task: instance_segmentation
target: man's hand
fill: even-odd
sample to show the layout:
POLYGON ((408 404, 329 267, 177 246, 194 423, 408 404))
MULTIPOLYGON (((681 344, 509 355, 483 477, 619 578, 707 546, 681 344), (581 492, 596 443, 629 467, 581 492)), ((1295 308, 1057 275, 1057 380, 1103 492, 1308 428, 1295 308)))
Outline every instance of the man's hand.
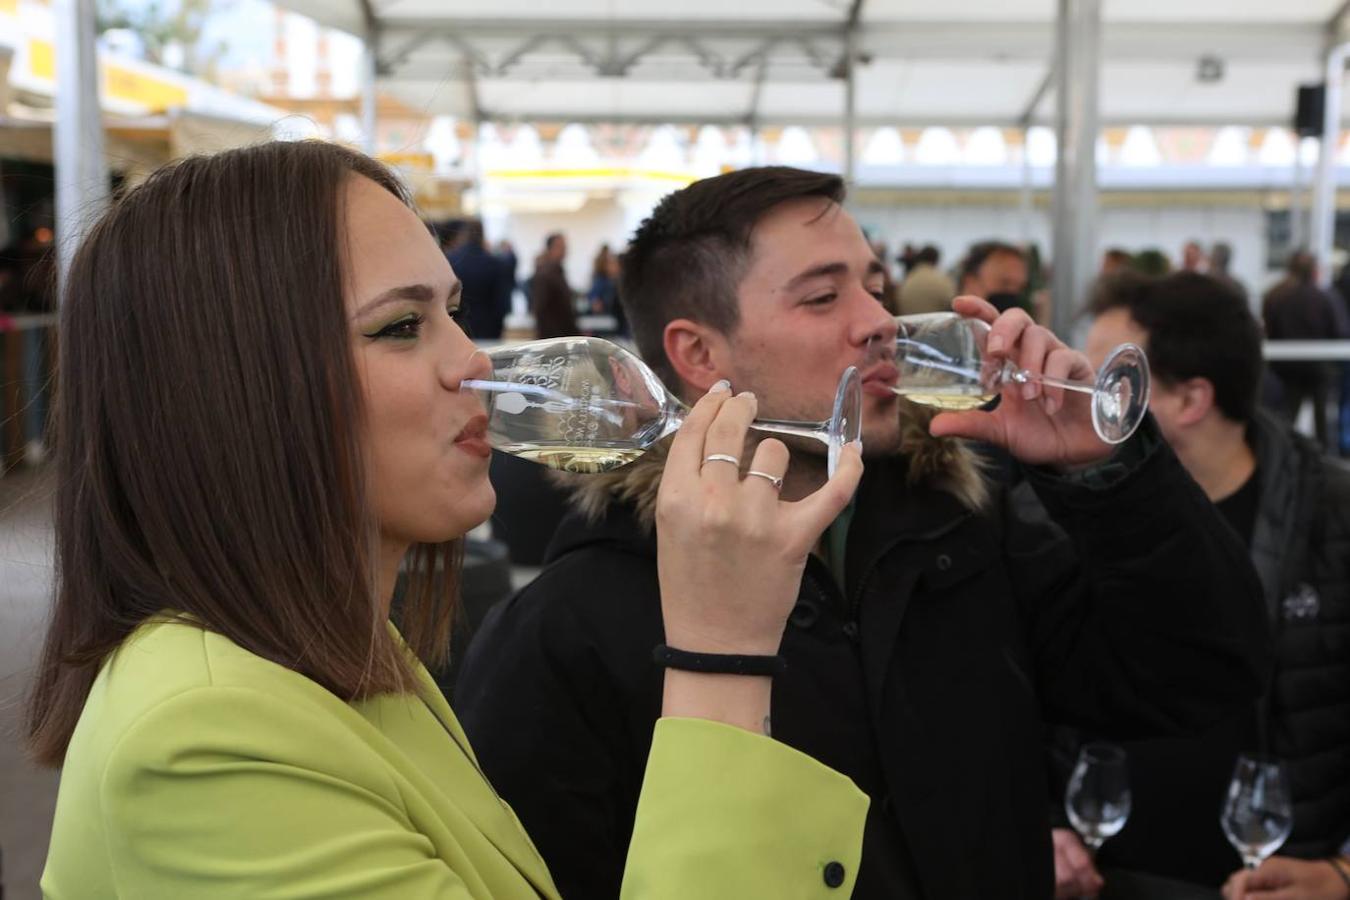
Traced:
POLYGON ((1071 900, 1082 897, 1095 897, 1104 885, 1104 880, 1096 869, 1089 852, 1073 830, 1056 828, 1052 831, 1055 865, 1055 900, 1071 900))
MULTIPOLYGON (((1090 395, 1033 383, 1004 385, 998 408, 992 412, 974 411, 942 413, 934 418, 929 429, 934 436, 954 435, 984 441, 1007 449, 1012 456, 1024 463, 1072 468, 1092 465, 1109 457, 1113 448, 1098 437, 1091 422, 1090 395)), ((962 296, 952 303, 957 314, 983 320, 991 325, 985 356, 994 361, 1006 359, 1029 373, 1091 383, 1096 376, 1085 356, 1071 349, 1046 328, 1035 324, 1023 309, 1012 309, 1000 315, 994 307, 978 297, 962 296)))
POLYGON ((1350 898, 1350 886, 1332 867, 1334 863, 1324 860, 1302 860, 1278 856, 1267 859, 1255 870, 1241 870, 1233 874, 1222 888, 1223 900, 1339 900, 1350 898))

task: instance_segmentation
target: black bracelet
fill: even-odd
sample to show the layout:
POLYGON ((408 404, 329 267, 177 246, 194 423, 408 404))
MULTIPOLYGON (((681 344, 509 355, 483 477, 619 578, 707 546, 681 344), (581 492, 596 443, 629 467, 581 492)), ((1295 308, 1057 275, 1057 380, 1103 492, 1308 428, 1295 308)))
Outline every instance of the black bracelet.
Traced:
POLYGON ((661 643, 654 648, 653 660, 658 666, 692 672, 754 676, 778 676, 786 672, 786 661, 779 655, 767 656, 697 653, 680 650, 661 643))
POLYGON ((1334 856, 1327 859, 1326 861, 1337 873, 1344 882, 1349 889, 1350 887, 1350 874, 1348 874, 1344 866, 1340 864, 1344 857, 1334 856))

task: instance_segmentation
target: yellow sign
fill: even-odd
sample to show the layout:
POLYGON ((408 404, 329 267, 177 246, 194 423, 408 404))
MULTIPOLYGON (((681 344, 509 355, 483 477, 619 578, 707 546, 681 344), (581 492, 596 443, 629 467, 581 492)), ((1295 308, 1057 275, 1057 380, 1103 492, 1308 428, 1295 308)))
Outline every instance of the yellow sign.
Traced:
MULTIPOLYGON (((105 63, 100 66, 102 78, 102 97, 147 107, 148 112, 159 112, 185 106, 188 100, 188 90, 173 82, 154 77, 114 63, 105 63)), ((52 43, 36 39, 29 39, 29 65, 32 75, 37 78, 56 81, 55 51, 52 43)))
POLYGON ((405 152, 389 152, 379 154, 378 159, 386 164, 405 168, 430 170, 434 168, 434 156, 429 153, 405 152))

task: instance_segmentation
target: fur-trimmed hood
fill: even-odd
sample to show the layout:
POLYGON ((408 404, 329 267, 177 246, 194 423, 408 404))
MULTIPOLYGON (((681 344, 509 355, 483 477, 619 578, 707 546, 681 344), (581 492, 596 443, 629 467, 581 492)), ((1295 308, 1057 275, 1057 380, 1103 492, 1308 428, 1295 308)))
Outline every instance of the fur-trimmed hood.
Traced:
MULTIPOLYGON (((900 398, 901 439, 898 454, 907 458, 909 483, 913 485, 926 485, 951 494, 968 509, 980 509, 989 500, 989 487, 978 457, 964 439, 934 437, 929 432, 929 424, 937 412, 900 398)), ((668 441, 650 449, 633 463, 603 475, 580 475, 557 472, 550 473, 550 478, 570 493, 572 505, 592 521, 598 521, 611 503, 618 501, 632 504, 641 523, 649 529, 654 521, 656 499, 669 446, 668 441)))

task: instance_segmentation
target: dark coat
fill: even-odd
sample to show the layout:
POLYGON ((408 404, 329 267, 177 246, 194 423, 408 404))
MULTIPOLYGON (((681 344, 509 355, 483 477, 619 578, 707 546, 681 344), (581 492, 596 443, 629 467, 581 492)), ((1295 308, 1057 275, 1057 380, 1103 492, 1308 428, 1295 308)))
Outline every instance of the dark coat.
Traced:
MULTIPOLYGON (((1242 862, 1221 831, 1218 814, 1239 752, 1263 751, 1287 762, 1294 802, 1293 832, 1278 853, 1315 859, 1336 853, 1350 834, 1350 468, 1323 455, 1314 443, 1262 411, 1249 426, 1248 439, 1258 458, 1259 498, 1250 551, 1262 583, 1265 609, 1275 635, 1276 660, 1271 687, 1258 702, 1195 739, 1177 738, 1127 743, 1134 798, 1130 821, 1100 850, 1099 864, 1218 887, 1242 862)), ((1079 735, 1062 734, 1053 757, 1060 776, 1066 776, 1079 735)))
POLYGON ((504 320, 510 311, 511 288, 504 273, 504 262, 491 254, 481 244, 469 243, 451 251, 446 257, 462 283, 468 333, 473 337, 487 339, 498 339, 502 336, 504 320))
MULTIPOLYGON (((1002 490, 975 509, 969 481, 923 478, 911 457, 869 461, 848 533, 843 589, 819 558, 811 558, 781 648, 789 669, 773 685, 773 735, 849 776, 871 797, 856 898, 1049 898, 1053 882, 1041 720, 1070 721, 1119 736, 1196 728, 1255 697, 1268 669, 1269 643, 1255 574, 1243 547, 1148 423, 1129 451, 1139 457, 1109 484, 1094 487, 1034 471, 1028 477, 1058 525, 1022 521, 1002 490)), ((597 522, 575 514, 558 531, 548 567, 534 583, 490 614, 469 652, 454 699, 487 775, 526 823, 565 897, 616 897, 653 726, 661 707, 662 674, 650 660, 662 636, 654 537, 648 525, 661 462, 644 458, 601 487, 624 499, 614 499, 597 522)))
POLYGON ((1251 552, 1263 585, 1268 612, 1276 635, 1276 663, 1273 685, 1265 705, 1270 750, 1290 766, 1295 811, 1293 833, 1279 853, 1312 858, 1333 854, 1350 835, 1350 467, 1325 456, 1313 442, 1264 415, 1258 415, 1251 432, 1262 480, 1260 501, 1251 552))
POLYGON ((561 264, 550 261, 542 261, 537 267, 530 286, 530 300, 536 323, 537 337, 541 339, 577 335, 579 330, 573 305, 574 297, 561 264))

